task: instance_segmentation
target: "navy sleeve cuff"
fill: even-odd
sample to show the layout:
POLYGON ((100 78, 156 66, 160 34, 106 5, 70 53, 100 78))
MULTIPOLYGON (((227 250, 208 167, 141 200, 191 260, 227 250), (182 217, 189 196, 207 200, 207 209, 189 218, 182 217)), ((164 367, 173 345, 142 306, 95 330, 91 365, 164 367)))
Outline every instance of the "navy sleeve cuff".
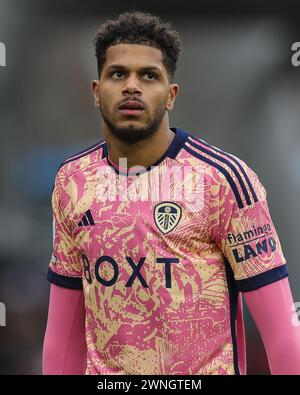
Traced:
POLYGON ((77 289, 79 290, 83 288, 82 279, 82 278, 69 277, 67 276, 60 275, 54 272, 49 268, 47 278, 48 281, 56 285, 66 288, 73 289, 77 289))
POLYGON ((272 283, 280 280, 288 276, 289 274, 287 270, 287 265, 282 265, 260 274, 247 279, 239 280, 236 281, 237 288, 240 292, 244 292, 251 291, 272 283))

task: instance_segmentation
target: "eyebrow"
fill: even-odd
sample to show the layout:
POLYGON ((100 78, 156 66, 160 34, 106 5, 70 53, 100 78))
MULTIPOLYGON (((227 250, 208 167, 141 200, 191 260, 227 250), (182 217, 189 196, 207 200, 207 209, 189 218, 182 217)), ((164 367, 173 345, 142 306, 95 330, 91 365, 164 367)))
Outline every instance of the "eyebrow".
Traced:
MULTIPOLYGON (((148 71, 152 70, 154 71, 161 72, 161 69, 159 67, 151 65, 147 66, 144 66, 140 68, 139 67, 139 71, 148 71)), ((128 70, 128 69, 125 65, 117 64, 113 64, 109 66, 108 65, 107 70, 115 69, 119 69, 128 70)))

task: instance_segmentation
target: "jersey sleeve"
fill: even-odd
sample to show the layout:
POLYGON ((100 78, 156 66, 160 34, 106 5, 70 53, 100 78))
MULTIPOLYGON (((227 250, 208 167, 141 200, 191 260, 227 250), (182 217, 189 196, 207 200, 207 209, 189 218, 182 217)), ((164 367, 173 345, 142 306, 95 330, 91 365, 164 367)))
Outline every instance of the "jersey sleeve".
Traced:
POLYGON ((285 258, 283 254, 281 244, 270 214, 267 199, 267 194, 257 175, 243 162, 239 160, 239 178, 234 178, 229 174, 222 178, 218 188, 215 188, 215 208, 213 234, 224 256, 225 265, 231 269, 238 290, 242 292, 250 291, 279 280, 288 276, 285 258))
POLYGON ((55 183, 52 194, 53 231, 53 251, 49 266, 48 275, 47 277, 50 282, 60 286, 72 289, 82 289, 82 262, 80 253, 77 247, 72 233, 71 210, 72 206, 71 195, 65 179, 61 181, 60 170, 56 176, 55 183))

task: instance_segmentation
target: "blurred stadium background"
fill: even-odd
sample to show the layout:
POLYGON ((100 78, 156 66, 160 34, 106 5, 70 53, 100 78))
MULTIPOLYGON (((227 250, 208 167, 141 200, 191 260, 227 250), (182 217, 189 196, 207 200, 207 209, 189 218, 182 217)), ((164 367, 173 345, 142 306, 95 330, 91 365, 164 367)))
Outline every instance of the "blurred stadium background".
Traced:
MULTIPOLYGON (((205 140, 244 159, 256 171, 269 193, 269 204, 274 223, 280 236, 290 273, 290 281, 295 301, 300 301, 299 231, 300 215, 300 69, 291 65, 291 47, 293 42, 300 41, 300 28, 297 2, 285 1, 235 1, 142 1, 36 1, 0 0, 0 41, 6 45, 6 67, 0 67, 0 127, 1 133, 0 156, 1 169, 0 220, 0 301, 6 305, 6 327, 0 327, 0 374, 41 374, 42 344, 46 322, 49 291, 46 275, 52 247, 52 226, 50 196, 57 167, 65 157, 101 139, 100 116, 94 107, 90 87, 91 80, 96 77, 96 64, 92 42, 95 31, 102 22, 132 8, 152 12, 171 22, 181 35, 183 47, 176 80, 182 88, 171 117, 171 126, 175 125, 199 135, 205 140)), ((268 368, 262 343, 250 315, 247 311, 248 372, 254 374, 268 374, 268 368)))

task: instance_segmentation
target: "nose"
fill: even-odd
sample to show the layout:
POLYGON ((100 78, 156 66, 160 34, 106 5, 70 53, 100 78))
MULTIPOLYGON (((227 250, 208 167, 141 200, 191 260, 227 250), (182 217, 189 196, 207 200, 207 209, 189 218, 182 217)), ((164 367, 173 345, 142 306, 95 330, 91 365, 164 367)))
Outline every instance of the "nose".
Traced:
POLYGON ((134 74, 130 74, 126 80, 123 88, 122 93, 126 95, 127 94, 141 94, 142 92, 141 90, 139 78, 134 74))

